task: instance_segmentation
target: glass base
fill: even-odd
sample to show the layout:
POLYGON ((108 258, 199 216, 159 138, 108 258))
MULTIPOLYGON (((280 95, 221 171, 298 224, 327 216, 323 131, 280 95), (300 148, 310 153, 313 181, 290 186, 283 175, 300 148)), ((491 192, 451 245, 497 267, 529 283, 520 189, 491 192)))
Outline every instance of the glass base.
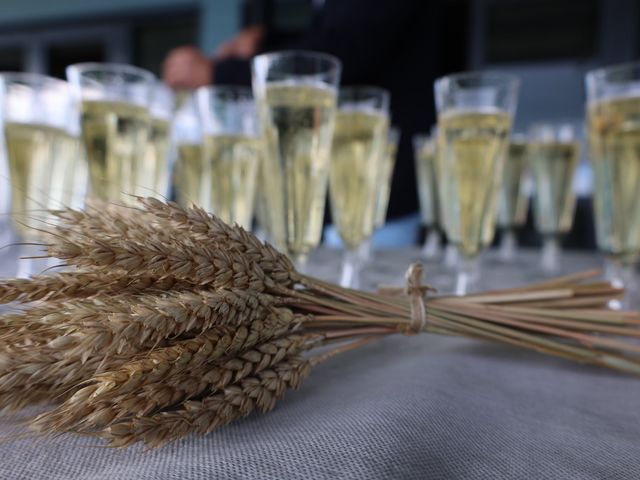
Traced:
POLYGON ((362 266, 361 255, 362 257, 361 249, 366 248, 366 244, 363 244, 359 249, 345 250, 343 258, 341 275, 339 285, 345 288, 357 289, 361 288, 361 274, 362 266))
POLYGON ((610 256, 605 259, 604 272, 605 279, 610 282, 614 288, 625 288, 625 293, 623 298, 613 300, 609 302, 609 307, 618 310, 637 310, 640 306, 640 299, 638 293, 638 288, 640 285, 636 268, 636 263, 632 261, 624 261, 620 258, 610 256))
POLYGON ((472 257, 459 253, 457 267, 458 267, 454 289, 454 294, 460 296, 477 292, 479 288, 478 282, 480 277, 479 272, 479 261, 477 256, 472 257))
POLYGON ((548 236, 545 237, 541 254, 541 268, 543 272, 550 275, 554 275, 559 273, 561 269, 560 252, 561 248, 558 236, 548 236))
POLYGON ((441 248, 441 241, 439 232, 435 229, 430 229, 425 239, 423 246, 421 250, 421 255, 424 259, 429 260, 435 259, 440 257, 442 249, 441 248))
POLYGON ((443 259, 443 265, 445 270, 454 271, 456 270, 458 263, 458 251, 456 247, 452 244, 448 244, 445 248, 443 259))
POLYGON ((507 230, 503 231, 501 238, 498 254, 499 260, 505 263, 511 263, 516 259, 518 247, 516 235, 514 231, 510 229, 507 230))
POLYGON ((373 245, 373 241, 369 238, 362 244, 358 250, 359 256, 360 261, 364 264, 368 263, 372 259, 373 245))

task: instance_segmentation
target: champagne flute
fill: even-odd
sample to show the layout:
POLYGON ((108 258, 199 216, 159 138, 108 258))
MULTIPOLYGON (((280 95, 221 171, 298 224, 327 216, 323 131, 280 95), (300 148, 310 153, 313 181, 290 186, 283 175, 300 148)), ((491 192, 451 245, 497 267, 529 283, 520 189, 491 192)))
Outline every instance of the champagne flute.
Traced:
POLYGON ((595 180, 594 201, 597 241, 599 247, 607 256, 605 274, 612 284, 627 288, 627 295, 623 302, 625 307, 637 307, 637 281, 635 268, 640 252, 640 61, 590 71, 586 76, 588 139, 595 180))
POLYGON ((286 51, 256 56, 252 62, 253 89, 257 101, 265 152, 265 176, 263 185, 270 212, 270 235, 275 244, 293 258, 299 268, 303 270, 308 253, 317 247, 321 237, 327 188, 330 153, 336 113, 337 91, 341 68, 339 60, 332 56, 313 52, 297 51, 286 51))
POLYGON ((573 188, 573 180, 579 160, 579 146, 573 125, 569 123, 545 123, 532 126, 529 138, 528 153, 535 183, 535 189, 533 206, 536 229, 544 236, 541 263, 543 271, 550 273, 558 273, 560 266, 560 238, 571 229, 575 207, 575 194, 573 188))
POLYGON ((173 171, 174 187, 176 202, 183 207, 187 208, 194 204, 209 209, 209 194, 204 198, 207 191, 202 183, 205 179, 204 170, 205 163, 203 158, 202 147, 203 135, 196 105, 195 95, 190 92, 186 92, 181 99, 181 103, 174 116, 172 127, 172 144, 176 146, 175 151, 176 157, 173 171))
POLYGON ((254 199, 261 149, 260 141, 257 135, 257 118, 251 89, 242 87, 226 86, 200 87, 196 93, 198 110, 203 132, 203 149, 204 173, 202 181, 204 195, 209 197, 208 207, 225 222, 238 224, 250 231, 253 217, 254 199))
POLYGON ((150 105, 151 125, 144 156, 142 161, 135 162, 137 183, 135 193, 142 196, 153 196, 165 200, 169 194, 170 158, 170 141, 171 121, 173 114, 175 101, 173 91, 161 82, 157 82, 153 87, 150 105))
POLYGON ((68 79, 76 96, 81 102, 81 120, 82 134, 89 164, 90 196, 109 201, 118 201, 128 204, 135 203, 131 195, 136 193, 149 194, 149 190, 141 191, 144 187, 147 175, 139 165, 144 159, 151 126, 149 107, 156 78, 151 72, 129 65, 102 63, 81 63, 68 66, 66 70, 68 79))
POLYGON ((380 173, 384 166, 387 147, 389 93, 381 88, 371 87, 351 87, 339 89, 339 104, 331 153, 329 186, 333 220, 345 247, 340 284, 345 287, 359 288, 362 263, 359 250, 373 233, 376 214, 377 193, 380 188, 380 173))
MULTIPOLYGON (((385 223, 389 204, 394 169, 396 161, 397 152, 400 135, 399 129, 395 127, 390 127, 388 131, 386 148, 384 150, 384 160, 379 173, 378 185, 376 201, 374 227, 374 231, 383 227, 385 223)), ((364 265, 370 260, 372 251, 372 235, 364 243, 359 250, 360 256, 360 260, 364 265)))
POLYGON ((445 217, 444 223, 449 240, 458 248, 459 254, 455 293, 461 295, 477 288, 478 272, 478 253, 492 242, 495 230, 496 200, 502 178, 504 158, 516 105, 519 80, 509 75, 475 72, 470 72, 443 77, 435 81, 435 92, 438 120, 437 166, 440 183, 439 187, 440 199, 445 217))
MULTIPOLYGON (((87 174, 86 162, 78 137, 78 112, 67 82, 43 75, 24 73, 1 73, 0 78, 0 105, 3 139, 9 168, 14 226, 20 237, 27 241, 37 240, 40 236, 37 229, 56 223, 56 218, 45 213, 37 216, 36 212, 67 207, 82 207, 81 194, 86 190, 87 174)), ((27 262, 21 264, 20 276, 28 275, 32 266, 27 262)))
POLYGON ((526 135, 513 135, 509 144, 505 161, 502 185, 499 192, 496 226, 502 230, 502 235, 499 250, 499 257, 506 262, 511 262, 515 258, 517 251, 516 229, 523 226, 526 220, 528 204, 528 198, 525 192, 525 183, 528 170, 526 135))
POLYGON ((440 234, 438 226, 439 220, 438 184, 437 177, 436 152, 436 134, 434 129, 433 134, 416 134, 413 139, 415 167, 421 218, 421 222, 427 231, 421 254, 425 259, 433 259, 438 257, 440 253, 440 234))
POLYGON ((375 229, 382 228, 386 222, 386 218, 390 197, 394 169, 396 161, 400 132, 395 126, 388 129, 387 142, 384 150, 382 167, 379 174, 379 185, 376 198, 375 217, 374 225, 375 229))

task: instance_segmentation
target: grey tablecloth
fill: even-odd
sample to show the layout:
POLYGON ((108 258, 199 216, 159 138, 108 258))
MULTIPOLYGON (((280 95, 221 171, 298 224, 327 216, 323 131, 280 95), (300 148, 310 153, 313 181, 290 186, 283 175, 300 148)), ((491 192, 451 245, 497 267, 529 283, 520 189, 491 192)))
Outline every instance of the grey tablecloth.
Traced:
MULTIPOLYGON (((149 453, 138 447, 122 450, 106 449, 97 440, 71 435, 42 439, 14 439, 0 443, 0 479, 180 479, 241 478, 281 479, 286 478, 394 478, 437 479, 473 478, 640 479, 640 379, 505 347, 468 340, 425 335, 414 337, 395 337, 348 353, 318 367, 297 392, 291 392, 273 413, 253 416, 202 438, 192 438, 149 453)), ((485 279, 492 287, 520 283, 535 276, 536 256, 527 252, 519 266, 502 267, 488 258, 485 279)), ((415 252, 381 252, 367 275, 368 281, 398 282, 415 252)), ((335 276, 336 262, 331 252, 320 252, 310 267, 322 277, 335 276)), ((585 255, 566 255, 567 271, 595 265, 597 258, 585 255)), ((7 437, 22 431, 14 422, 0 419, 0 436, 7 437)), ((444 283, 439 267, 427 268, 444 283)))

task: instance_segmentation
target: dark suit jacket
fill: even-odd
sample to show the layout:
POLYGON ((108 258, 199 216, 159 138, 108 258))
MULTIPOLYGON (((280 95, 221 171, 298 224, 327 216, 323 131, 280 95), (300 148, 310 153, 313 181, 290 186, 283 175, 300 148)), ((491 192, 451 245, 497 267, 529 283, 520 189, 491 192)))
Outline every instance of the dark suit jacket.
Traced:
MULTIPOLYGON (((427 0, 326 0, 310 29, 294 42, 289 42, 286 47, 327 52, 339 58, 343 64, 342 85, 374 85, 388 89, 391 93, 391 107, 392 123, 401 129, 401 139, 393 181, 389 213, 390 217, 412 213, 418 210, 411 136, 418 132, 428 132, 435 120, 433 94, 433 81, 441 70, 438 27, 442 19, 438 10, 438 3, 427 0)), ((250 83, 250 74, 247 61, 232 60, 216 65, 215 76, 216 83, 250 83)), ((286 45, 277 45, 280 49, 286 45)))

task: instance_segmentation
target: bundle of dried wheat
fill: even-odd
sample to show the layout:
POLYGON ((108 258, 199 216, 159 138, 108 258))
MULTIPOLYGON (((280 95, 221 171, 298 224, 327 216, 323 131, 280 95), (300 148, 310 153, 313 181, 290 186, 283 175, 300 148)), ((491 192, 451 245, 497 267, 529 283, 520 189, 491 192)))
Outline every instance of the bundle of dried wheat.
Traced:
POLYGON ((606 303, 624 293, 602 281, 584 282, 595 275, 593 271, 522 288, 461 297, 426 297, 428 288, 420 284, 421 267, 411 266, 404 291, 389 289, 373 294, 344 289, 297 272, 288 258, 239 227, 231 227, 198 208, 185 209, 152 199, 140 199, 140 208, 95 208, 55 212, 60 221, 48 230, 47 255, 62 259, 73 271, 0 282, 0 303, 22 302, 24 309, 0 317, 0 408, 18 408, 40 402, 58 404, 30 422, 40 433, 75 432, 95 434, 120 447, 140 441, 156 447, 192 433, 203 434, 256 410, 269 411, 288 388, 296 388, 313 366, 335 355, 389 334, 428 332, 458 335, 507 343, 579 361, 640 374, 639 346, 631 339, 640 335, 640 314, 607 310, 606 303))

